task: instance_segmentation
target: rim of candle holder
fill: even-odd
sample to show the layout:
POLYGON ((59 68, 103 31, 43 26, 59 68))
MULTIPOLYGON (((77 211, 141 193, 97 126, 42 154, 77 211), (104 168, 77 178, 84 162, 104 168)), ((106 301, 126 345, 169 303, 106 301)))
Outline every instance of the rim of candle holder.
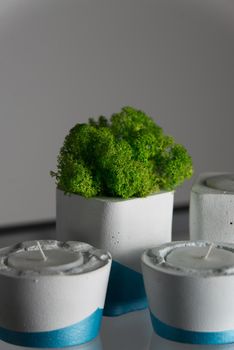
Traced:
POLYGON ((224 242, 213 242, 201 240, 202 241, 175 241, 170 243, 166 243, 162 245, 149 249, 144 252, 142 256, 142 263, 151 268, 155 270, 160 271, 167 273, 189 277, 201 277, 205 278, 218 277, 218 276, 223 277, 227 276, 234 275, 234 264, 233 267, 213 268, 203 270, 199 270, 191 268, 186 267, 175 266, 168 262, 166 258, 175 248, 192 247, 202 247, 209 248, 211 245, 215 248, 221 248, 227 251, 234 252, 234 244, 228 244, 224 242))
MULTIPOLYGON (((68 278, 80 276, 81 279, 84 275, 84 279, 88 275, 99 273, 103 269, 108 268, 112 261, 112 258, 110 253, 101 249, 98 249, 87 243, 78 241, 68 241, 64 242, 55 240, 48 240, 31 240, 23 242, 18 243, 12 246, 0 248, 0 274, 10 278, 24 278, 39 279, 50 277, 48 278, 70 277, 68 278), (47 270, 38 271, 29 269, 22 271, 12 266, 9 266, 7 261, 10 254, 22 251, 36 251, 40 248, 35 249, 37 246, 37 242, 41 243, 46 242, 43 246, 49 248, 44 251, 53 250, 51 249, 58 248, 64 248, 69 250, 75 253, 82 253, 81 251, 77 251, 73 249, 73 244, 82 245, 82 244, 88 248, 89 248, 91 254, 91 258, 94 256, 98 257, 95 253, 99 252, 102 256, 102 254, 106 256, 104 260, 101 259, 102 265, 96 267, 92 270, 80 271, 78 272, 71 268, 63 271, 47 270)), ((88 252, 84 250, 83 253, 88 252)))

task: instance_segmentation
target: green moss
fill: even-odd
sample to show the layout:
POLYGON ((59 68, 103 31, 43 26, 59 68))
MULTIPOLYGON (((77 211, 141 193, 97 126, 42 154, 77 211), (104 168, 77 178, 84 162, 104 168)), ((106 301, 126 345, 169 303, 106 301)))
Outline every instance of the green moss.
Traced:
POLYGON ((146 196, 152 193, 162 190, 173 190, 185 180, 191 177, 193 170, 191 157, 183 146, 175 143, 173 138, 164 134, 162 129, 149 117, 143 112, 130 107, 124 107, 120 112, 111 116, 110 121, 102 116, 96 121, 91 118, 87 124, 78 124, 74 126, 66 137, 58 157, 57 172, 52 174, 56 176, 56 182, 58 187, 68 193, 77 193, 85 197, 102 196, 108 196, 125 198, 146 196))
POLYGON ((157 171, 160 175, 160 186, 167 190, 172 190, 183 183, 185 179, 191 178, 193 171, 192 164, 192 160, 187 151, 182 145, 178 144, 173 144, 170 148, 163 152, 159 155, 156 161, 156 167, 157 171))

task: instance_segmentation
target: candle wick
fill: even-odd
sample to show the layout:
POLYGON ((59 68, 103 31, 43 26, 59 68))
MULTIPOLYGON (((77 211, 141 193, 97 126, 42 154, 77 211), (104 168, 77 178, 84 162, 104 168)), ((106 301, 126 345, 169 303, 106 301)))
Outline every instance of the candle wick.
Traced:
POLYGON ((209 257, 212 250, 214 244, 212 243, 211 243, 207 252, 205 256, 203 257, 205 260, 209 258, 207 257, 209 257))
POLYGON ((44 261, 48 260, 47 259, 46 255, 45 254, 42 249, 41 245, 39 241, 37 241, 37 245, 42 256, 44 261))

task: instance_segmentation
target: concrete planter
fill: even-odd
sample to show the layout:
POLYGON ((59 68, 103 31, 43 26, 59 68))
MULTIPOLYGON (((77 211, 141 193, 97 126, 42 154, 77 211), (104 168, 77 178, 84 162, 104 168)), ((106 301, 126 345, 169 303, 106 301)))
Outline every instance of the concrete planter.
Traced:
POLYGON ((132 311, 146 308, 147 304, 142 275, 140 257, 143 251, 148 248, 156 245, 171 241, 172 217, 174 192, 163 192, 143 198, 138 198, 126 200, 113 198, 97 198, 87 199, 78 195, 65 195, 63 191, 57 189, 57 238, 61 240, 80 240, 109 251, 112 255, 113 261, 104 312, 104 315, 115 316, 132 311))
POLYGON ((190 238, 193 240, 206 240, 224 242, 234 242, 234 175, 225 173, 206 173, 201 174, 193 186, 191 191, 190 204, 190 238))

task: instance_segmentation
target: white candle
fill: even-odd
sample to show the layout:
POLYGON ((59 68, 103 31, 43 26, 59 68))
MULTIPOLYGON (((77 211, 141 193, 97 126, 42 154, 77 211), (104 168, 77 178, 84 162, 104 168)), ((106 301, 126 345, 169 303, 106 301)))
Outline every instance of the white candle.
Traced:
POLYGON ((17 245, 0 249, 0 339, 23 346, 38 347, 62 347, 82 344, 96 337, 98 333, 104 304, 111 263, 110 255, 106 252, 96 249, 88 244, 79 242, 45 241, 30 241, 21 243, 17 245))
POLYGON ((56 244, 56 245, 47 241, 42 241, 39 246, 37 241, 31 243, 31 245, 21 246, 21 248, 16 250, 8 255, 7 260, 7 265, 17 270, 22 272, 27 270, 32 271, 44 272, 49 271, 55 271, 59 272, 71 269, 82 265, 84 261, 83 254, 80 252, 75 252, 70 249, 65 249, 65 247, 61 245, 56 244), (45 254, 46 260, 41 252, 41 251, 45 254))
POLYGON ((157 333, 162 336, 172 340, 190 343, 196 343, 213 344, 234 342, 234 300, 233 296, 234 286, 234 245, 223 243, 213 243, 201 241, 176 242, 165 244, 149 250, 144 253, 142 257, 142 266, 146 290, 154 328, 157 333))
POLYGON ((234 254, 228 250, 223 247, 214 247, 210 246, 191 246, 178 248, 173 250, 165 257, 165 261, 172 266, 180 268, 184 268, 198 270, 223 269, 223 268, 234 267, 234 254), (206 258, 207 252, 209 254, 206 258))

